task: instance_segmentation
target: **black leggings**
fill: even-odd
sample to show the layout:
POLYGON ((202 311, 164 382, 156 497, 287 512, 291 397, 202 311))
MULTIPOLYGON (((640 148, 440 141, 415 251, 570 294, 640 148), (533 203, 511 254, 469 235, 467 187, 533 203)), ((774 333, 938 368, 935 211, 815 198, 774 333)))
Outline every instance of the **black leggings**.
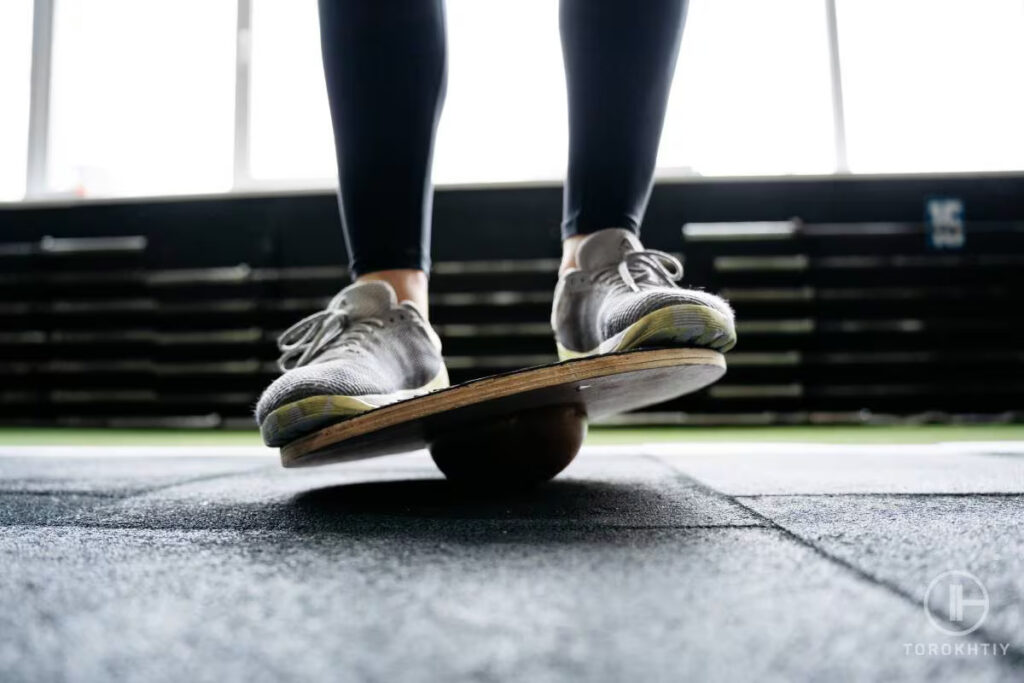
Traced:
MULTIPOLYGON (((430 175, 434 136, 446 89, 446 54, 443 0, 319 0, 322 51, 338 159, 341 214, 353 275, 387 269, 414 268, 428 271, 432 198, 430 175)), ((564 193, 563 238, 616 226, 638 230, 649 198, 661 130, 684 21, 686 0, 560 0, 560 23, 568 93, 570 128, 569 171, 564 193)))

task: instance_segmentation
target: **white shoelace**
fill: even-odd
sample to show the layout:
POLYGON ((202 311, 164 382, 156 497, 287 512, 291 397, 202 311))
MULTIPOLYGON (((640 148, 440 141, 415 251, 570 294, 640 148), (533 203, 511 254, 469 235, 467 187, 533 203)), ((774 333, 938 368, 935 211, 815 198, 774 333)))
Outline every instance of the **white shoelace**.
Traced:
POLYGON ((651 249, 626 252, 623 259, 616 267, 602 270, 595 275, 595 279, 618 277, 630 290, 637 292, 641 291, 637 281, 672 286, 683 277, 683 265, 679 259, 663 251, 651 249))
POLYGON ((284 331, 278 338, 277 344, 281 354, 278 360, 278 366, 282 372, 305 365, 329 347, 356 346, 372 328, 384 327, 383 321, 375 318, 362 318, 353 322, 345 309, 330 307, 304 318, 284 331))

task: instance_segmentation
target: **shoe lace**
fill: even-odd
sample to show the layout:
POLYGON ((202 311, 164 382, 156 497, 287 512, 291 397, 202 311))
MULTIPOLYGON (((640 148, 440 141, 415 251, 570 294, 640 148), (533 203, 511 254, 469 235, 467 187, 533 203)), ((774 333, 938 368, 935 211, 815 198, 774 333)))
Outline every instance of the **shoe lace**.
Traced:
POLYGON ((639 283, 659 284, 672 286, 683 277, 683 266, 680 260, 667 252, 651 249, 625 252, 623 259, 615 267, 602 270, 595 275, 595 280, 613 284, 617 280, 624 283, 631 291, 640 292, 639 283))
POLYGON ((372 317, 363 318, 353 321, 345 308, 334 308, 333 303, 328 308, 308 316, 288 328, 278 337, 277 344, 281 354, 278 360, 278 366, 282 372, 305 365, 329 348, 337 349, 346 347, 361 348, 360 344, 373 329, 384 327, 383 321, 372 317))

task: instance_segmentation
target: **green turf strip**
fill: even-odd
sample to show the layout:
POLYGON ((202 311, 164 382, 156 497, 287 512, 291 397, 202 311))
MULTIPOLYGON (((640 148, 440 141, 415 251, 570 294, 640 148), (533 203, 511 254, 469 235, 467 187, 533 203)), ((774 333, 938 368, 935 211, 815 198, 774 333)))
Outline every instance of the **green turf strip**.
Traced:
MULTIPOLYGON (((653 442, 725 442, 734 441, 840 443, 862 444, 869 443, 928 443, 949 441, 1024 440, 1024 425, 922 425, 917 426, 801 426, 755 427, 665 427, 631 428, 593 427, 586 442, 595 445, 653 442)), ((190 445, 233 446, 260 446, 261 442, 257 431, 199 430, 191 429, 169 430, 55 429, 0 428, 0 445, 135 445, 158 446, 190 445)))

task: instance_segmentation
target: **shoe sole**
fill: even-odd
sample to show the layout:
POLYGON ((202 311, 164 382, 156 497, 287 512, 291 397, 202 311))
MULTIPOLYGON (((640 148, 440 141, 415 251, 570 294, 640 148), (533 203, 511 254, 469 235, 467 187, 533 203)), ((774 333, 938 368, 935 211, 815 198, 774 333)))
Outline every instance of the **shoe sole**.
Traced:
POLYGON ((283 405, 268 414, 260 426, 261 435, 267 447, 279 447, 339 421, 389 404, 423 395, 450 386, 446 368, 442 366, 441 371, 431 381, 419 388, 384 394, 355 396, 335 395, 316 395, 283 405))
POLYGON ((733 348, 736 343, 735 325, 732 319, 709 307, 696 304, 681 304, 662 308, 644 316, 594 349, 587 351, 576 351, 557 344, 559 360, 567 360, 604 354, 634 350, 643 347, 700 347, 725 352, 733 348))

